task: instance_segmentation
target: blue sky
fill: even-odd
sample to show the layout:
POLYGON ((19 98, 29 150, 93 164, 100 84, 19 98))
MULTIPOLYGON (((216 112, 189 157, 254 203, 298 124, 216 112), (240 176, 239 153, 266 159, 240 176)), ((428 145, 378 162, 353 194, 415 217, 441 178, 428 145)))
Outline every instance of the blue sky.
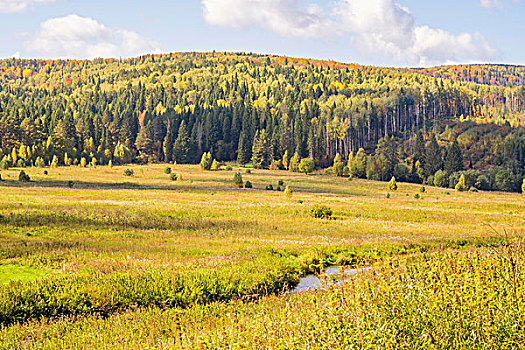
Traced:
POLYGON ((525 0, 314 0, 105 0, 0 0, 1 57, 63 58, 126 57, 155 52, 194 51, 241 51, 327 59, 385 66, 426 66, 453 63, 496 63, 525 64, 525 46, 522 39, 525 32, 525 0))

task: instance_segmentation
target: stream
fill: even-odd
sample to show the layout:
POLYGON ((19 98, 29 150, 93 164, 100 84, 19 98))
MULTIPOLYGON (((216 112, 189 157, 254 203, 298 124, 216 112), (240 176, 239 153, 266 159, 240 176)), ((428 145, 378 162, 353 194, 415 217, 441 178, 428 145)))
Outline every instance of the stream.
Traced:
POLYGON ((342 267, 335 266, 327 268, 319 275, 311 274, 301 278, 299 284, 289 293, 294 294, 314 290, 322 289, 329 286, 336 286, 340 285, 349 279, 353 276, 360 272, 366 271, 372 269, 369 267, 354 269, 345 269, 341 270, 342 267))

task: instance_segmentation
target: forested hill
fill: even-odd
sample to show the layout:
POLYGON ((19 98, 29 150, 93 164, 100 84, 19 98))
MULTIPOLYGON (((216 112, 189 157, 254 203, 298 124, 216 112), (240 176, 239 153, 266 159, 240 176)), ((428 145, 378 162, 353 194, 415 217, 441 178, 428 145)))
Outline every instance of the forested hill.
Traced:
MULTIPOLYGON (((337 153, 345 160, 362 148, 369 156, 380 155, 375 145, 386 136, 393 136, 394 158, 379 175, 370 169, 371 177, 384 179, 392 173, 393 163, 401 162, 415 169, 425 163, 411 150, 402 149, 401 145, 411 145, 417 130, 427 144, 437 135, 439 159, 445 161, 445 147, 458 138, 466 140, 459 145, 466 154, 463 166, 504 167, 518 179, 525 171, 524 131, 521 126, 525 125, 525 87, 510 87, 491 85, 437 78, 414 71, 341 64, 336 62, 245 54, 211 53, 175 53, 122 60, 106 59, 84 61, 0 60, 0 124, 1 156, 3 166, 53 165, 95 163, 99 164, 156 161, 188 163, 198 162, 205 151, 220 161, 254 162, 256 166, 282 166, 294 154, 299 158, 313 157, 318 167, 330 166, 337 153), (482 133, 460 138, 461 134, 470 131, 455 127, 454 121, 494 125, 482 133), (483 145, 473 153, 471 147, 475 145, 483 145), (449 138, 440 138, 445 130, 449 138), (443 123, 449 123, 447 131, 443 123)), ((433 174, 437 168, 426 169, 425 178, 433 174)))
POLYGON ((453 66, 444 66, 420 69, 411 69, 410 71, 438 78, 448 79, 466 82, 472 82, 482 84, 502 86, 525 86, 525 66, 503 65, 457 65, 453 66))

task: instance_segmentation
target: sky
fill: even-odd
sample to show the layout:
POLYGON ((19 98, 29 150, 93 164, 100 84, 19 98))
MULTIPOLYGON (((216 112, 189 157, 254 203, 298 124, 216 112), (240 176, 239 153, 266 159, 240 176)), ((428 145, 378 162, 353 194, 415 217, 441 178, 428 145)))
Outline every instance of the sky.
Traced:
POLYGON ((248 52, 332 60, 369 65, 409 67, 465 63, 500 63, 525 65, 525 0, 170 0, 0 0, 0 57, 92 59, 98 57, 132 57, 144 54, 189 51, 211 51, 248 52))

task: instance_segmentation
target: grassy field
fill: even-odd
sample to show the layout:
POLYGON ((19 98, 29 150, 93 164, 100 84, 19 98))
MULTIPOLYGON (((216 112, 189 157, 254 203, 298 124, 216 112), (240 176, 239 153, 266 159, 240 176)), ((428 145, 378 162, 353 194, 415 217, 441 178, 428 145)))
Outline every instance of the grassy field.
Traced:
POLYGON ((196 166, 170 166, 179 179, 173 182, 164 171, 166 165, 143 166, 45 169, 26 169, 33 182, 17 182, 19 168, 1 172, 0 194, 0 348, 364 348, 472 347, 479 348, 515 348, 522 344, 525 324, 520 239, 525 235, 525 201, 521 195, 495 192, 458 192, 430 187, 420 194, 420 186, 404 183, 387 198, 386 183, 277 171, 253 170, 250 175, 241 170, 243 179, 253 183, 254 189, 234 189, 232 171, 205 172, 196 166), (306 273, 320 271, 326 265, 374 265, 370 271, 358 275, 342 287, 298 295, 282 295, 306 273), (314 219, 308 211, 313 204, 324 204, 333 208, 335 220, 314 219), (270 183, 276 188, 280 179, 294 190, 290 200, 281 192, 263 190, 270 183), (122 175, 126 167, 135 170, 132 177, 122 175))

